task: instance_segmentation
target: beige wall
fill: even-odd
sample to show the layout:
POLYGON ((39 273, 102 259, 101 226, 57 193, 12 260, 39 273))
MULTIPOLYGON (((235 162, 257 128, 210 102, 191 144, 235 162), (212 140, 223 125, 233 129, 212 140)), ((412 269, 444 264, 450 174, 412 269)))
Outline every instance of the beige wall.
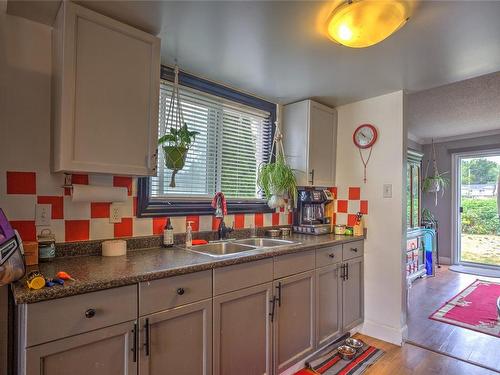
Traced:
POLYGON ((400 345, 404 331, 403 300, 402 245, 405 228, 403 206, 404 190, 403 186, 405 145, 406 135, 403 118, 404 96, 402 91, 381 96, 338 107, 337 173, 338 189, 344 189, 349 186, 361 186, 362 194, 370 203, 369 214, 366 218, 366 225, 369 229, 365 245, 365 322, 363 328, 365 334, 400 345), (352 135, 357 126, 364 123, 371 123, 378 129, 379 139, 373 148, 373 152, 367 168, 367 183, 363 184, 363 168, 358 151, 352 141, 352 135), (383 184, 392 184, 392 198, 383 198, 383 184))

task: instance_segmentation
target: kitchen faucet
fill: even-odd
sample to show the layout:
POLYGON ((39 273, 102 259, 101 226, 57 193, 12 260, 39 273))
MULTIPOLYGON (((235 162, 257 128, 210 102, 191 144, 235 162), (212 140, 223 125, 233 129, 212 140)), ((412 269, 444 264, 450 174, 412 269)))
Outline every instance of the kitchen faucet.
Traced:
POLYGON ((227 227, 224 221, 224 215, 227 215, 227 206, 225 198, 223 192, 217 192, 214 197, 212 201, 212 206, 215 210, 215 218, 219 218, 220 220, 217 233, 218 235, 218 240, 223 240, 227 239, 227 235, 232 232, 235 228, 227 227))

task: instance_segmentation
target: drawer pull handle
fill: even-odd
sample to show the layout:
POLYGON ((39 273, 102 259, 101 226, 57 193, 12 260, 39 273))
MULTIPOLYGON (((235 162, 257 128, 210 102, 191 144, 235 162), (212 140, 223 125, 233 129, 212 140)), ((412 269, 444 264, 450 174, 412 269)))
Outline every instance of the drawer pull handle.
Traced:
POLYGON ((350 250, 354 252, 358 252, 358 248, 351 248, 350 250))
POLYGON ((85 317, 89 319, 94 317, 96 314, 96 310, 91 308, 91 309, 86 310, 85 313, 85 317))
POLYGON ((179 295, 183 295, 185 292, 184 288, 178 288, 177 290, 177 294, 179 295))
POLYGON ((329 254, 330 259, 331 258, 334 258, 336 256, 334 255, 336 254, 333 253, 329 254))

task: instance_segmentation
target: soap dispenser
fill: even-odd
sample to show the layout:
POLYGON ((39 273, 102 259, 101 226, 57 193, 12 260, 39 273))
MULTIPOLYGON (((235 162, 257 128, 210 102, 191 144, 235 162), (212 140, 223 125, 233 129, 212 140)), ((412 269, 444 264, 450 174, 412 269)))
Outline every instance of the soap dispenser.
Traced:
POLYGON ((187 223, 186 234, 186 239, 185 244, 186 248, 191 248, 192 246, 192 229, 191 224, 193 223, 192 221, 188 221, 187 223))

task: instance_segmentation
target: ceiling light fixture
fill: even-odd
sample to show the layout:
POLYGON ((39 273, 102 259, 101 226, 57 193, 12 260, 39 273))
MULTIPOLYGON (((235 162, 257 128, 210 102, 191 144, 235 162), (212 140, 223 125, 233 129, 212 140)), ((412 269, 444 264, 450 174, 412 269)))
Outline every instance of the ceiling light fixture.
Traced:
POLYGON ((371 46, 384 40, 404 25, 409 18, 410 12, 410 8, 407 2, 402 0, 350 0, 339 6, 333 11, 328 20, 327 27, 328 34, 334 41, 346 46, 354 48, 362 48, 371 46))

